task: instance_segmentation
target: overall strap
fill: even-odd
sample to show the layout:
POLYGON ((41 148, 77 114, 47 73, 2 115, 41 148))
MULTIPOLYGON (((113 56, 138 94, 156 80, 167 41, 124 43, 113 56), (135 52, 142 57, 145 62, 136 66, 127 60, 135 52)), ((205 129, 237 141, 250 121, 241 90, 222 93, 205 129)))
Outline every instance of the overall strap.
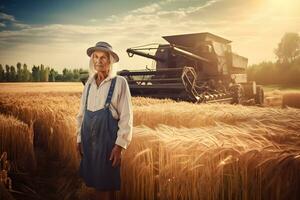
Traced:
POLYGON ((87 110, 87 105, 89 93, 91 85, 89 82, 87 93, 86 96, 85 106, 85 110, 87 110))
POLYGON ((111 82, 111 83, 107 97, 105 104, 104 108, 105 107, 108 107, 110 105, 111 101, 115 86, 116 81, 116 77, 114 77, 111 82))

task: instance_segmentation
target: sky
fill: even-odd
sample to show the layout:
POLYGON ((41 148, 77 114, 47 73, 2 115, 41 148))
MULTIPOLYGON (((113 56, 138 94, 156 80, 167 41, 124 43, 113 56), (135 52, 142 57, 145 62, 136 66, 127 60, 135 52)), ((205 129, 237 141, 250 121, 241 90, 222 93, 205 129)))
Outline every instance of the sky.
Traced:
POLYGON ((192 33, 209 32, 221 36, 232 41, 232 50, 240 55, 247 57, 250 65, 264 61, 276 61, 274 50, 285 32, 295 32, 300 34, 300 0, 165 0, 159 1, 133 0, 129 1, 121 0, 61 0, 57 1, 35 0, 0 0, 0 64, 16 65, 17 62, 25 63, 30 66, 43 64, 54 68, 60 72, 63 68, 82 68, 87 69, 89 58, 86 54, 86 49, 99 41, 105 41, 111 44, 114 50, 119 54, 120 60, 115 66, 115 70, 128 69, 141 69, 146 67, 153 67, 154 63, 148 59, 136 56, 129 58, 126 52, 127 48, 153 43, 167 43, 161 36, 192 33))

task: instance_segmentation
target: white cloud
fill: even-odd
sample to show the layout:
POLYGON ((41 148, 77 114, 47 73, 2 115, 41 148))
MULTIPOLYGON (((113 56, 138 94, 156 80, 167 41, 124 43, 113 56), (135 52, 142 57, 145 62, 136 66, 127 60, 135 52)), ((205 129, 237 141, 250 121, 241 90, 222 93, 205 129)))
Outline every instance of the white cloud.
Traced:
POLYGON ((12 26, 16 28, 23 29, 32 27, 30 25, 21 23, 13 23, 12 26))
POLYGON ((0 27, 11 27, 19 29, 29 28, 31 26, 23 23, 22 23, 15 19, 16 18, 12 15, 7 14, 2 12, 0 12, 0 27))
POLYGON ((182 8, 178 10, 181 10, 187 13, 188 14, 195 12, 197 12, 202 10, 208 8, 216 3, 220 2, 221 1, 225 1, 223 0, 209 0, 207 1, 202 5, 194 7, 182 8))
POLYGON ((142 7, 132 11, 130 12, 137 14, 142 13, 140 14, 145 14, 154 13, 159 10, 161 9, 160 5, 156 3, 153 3, 153 4, 142 7))
POLYGON ((99 20, 93 18, 89 20, 89 22, 93 22, 93 23, 98 21, 99 20))
POLYGON ((0 12, 0 20, 5 20, 9 21, 14 22, 16 21, 14 16, 6 14, 2 12, 0 12))

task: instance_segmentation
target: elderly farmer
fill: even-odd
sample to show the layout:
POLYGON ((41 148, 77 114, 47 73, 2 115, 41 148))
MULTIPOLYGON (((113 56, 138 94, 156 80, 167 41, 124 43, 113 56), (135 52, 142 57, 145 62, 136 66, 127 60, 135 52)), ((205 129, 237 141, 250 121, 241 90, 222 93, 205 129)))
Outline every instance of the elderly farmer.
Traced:
POLYGON ((95 46, 87 49, 87 55, 90 56, 89 77, 85 85, 82 95, 80 109, 77 118, 77 149, 81 156, 81 160, 79 172, 86 185, 95 189, 96 199, 115 199, 115 191, 120 191, 120 169, 122 150, 127 148, 132 138, 132 130, 133 116, 132 111, 131 96, 127 81, 123 76, 112 76, 112 67, 113 63, 118 62, 120 57, 113 51, 111 45, 105 42, 98 42, 95 46))

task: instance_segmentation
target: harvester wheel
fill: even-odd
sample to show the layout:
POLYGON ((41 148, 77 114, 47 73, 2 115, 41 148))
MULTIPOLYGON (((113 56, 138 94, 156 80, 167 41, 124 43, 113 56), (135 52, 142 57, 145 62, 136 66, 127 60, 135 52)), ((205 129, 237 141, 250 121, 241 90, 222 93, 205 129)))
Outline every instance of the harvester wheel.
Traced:
POLYGON ((264 91, 262 87, 260 86, 256 86, 256 92, 255 96, 254 100, 255 98, 255 103, 261 105, 263 105, 264 101, 264 91))
POLYGON ((239 84, 237 84, 233 86, 232 89, 232 102, 230 103, 235 104, 240 104, 242 99, 243 93, 243 89, 241 85, 239 84))

